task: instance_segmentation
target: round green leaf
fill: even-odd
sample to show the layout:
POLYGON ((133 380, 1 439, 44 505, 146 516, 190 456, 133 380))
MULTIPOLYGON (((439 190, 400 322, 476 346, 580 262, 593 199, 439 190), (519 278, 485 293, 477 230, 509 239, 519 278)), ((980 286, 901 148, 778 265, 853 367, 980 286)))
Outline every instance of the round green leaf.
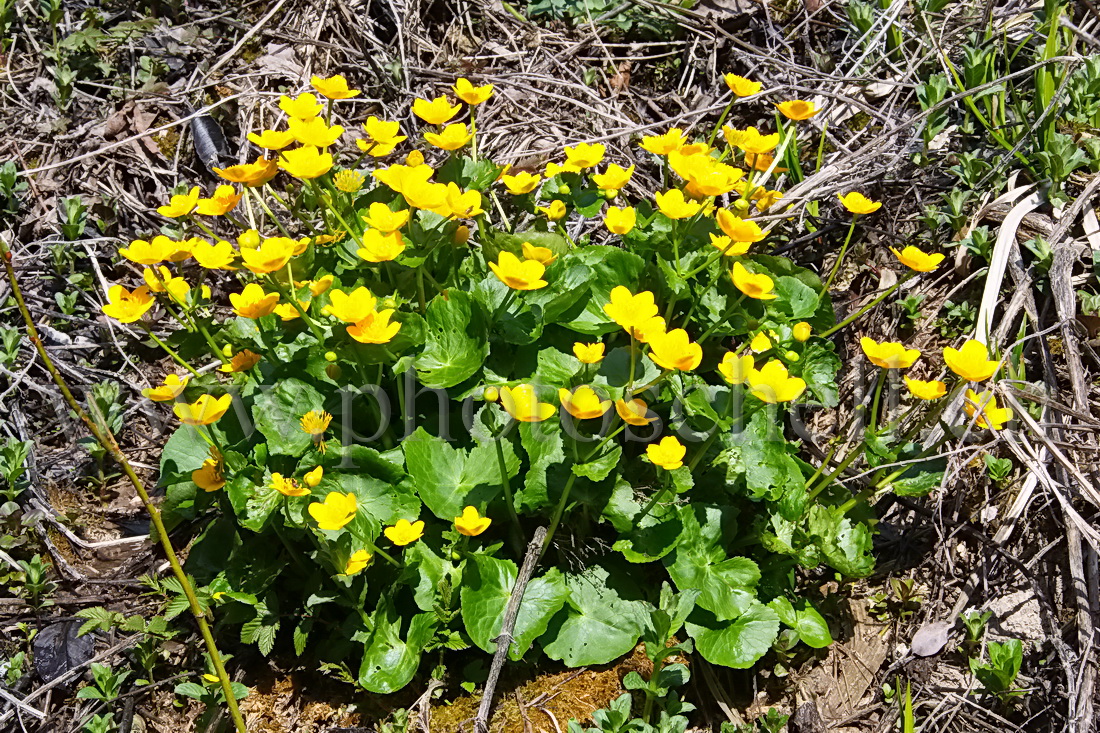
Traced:
POLYGON ((767 652, 777 637, 779 626, 779 618, 775 612, 757 601, 742 615, 731 621, 719 621, 709 612, 698 609, 689 617, 686 628, 694 640, 696 649, 708 662, 733 668, 749 668, 767 652))

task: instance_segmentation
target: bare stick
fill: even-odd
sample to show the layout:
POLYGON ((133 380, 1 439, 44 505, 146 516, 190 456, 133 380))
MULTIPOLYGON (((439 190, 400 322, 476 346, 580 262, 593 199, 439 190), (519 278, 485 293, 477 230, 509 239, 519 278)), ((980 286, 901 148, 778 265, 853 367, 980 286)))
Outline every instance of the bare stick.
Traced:
POLYGON ((500 635, 494 639, 497 645, 496 650, 475 721, 475 733, 487 733, 492 703, 500 674, 514 639, 512 635, 525 589, 536 567, 547 531, 546 527, 540 527, 535 532, 527 547, 524 561, 512 590, 502 623, 500 635))

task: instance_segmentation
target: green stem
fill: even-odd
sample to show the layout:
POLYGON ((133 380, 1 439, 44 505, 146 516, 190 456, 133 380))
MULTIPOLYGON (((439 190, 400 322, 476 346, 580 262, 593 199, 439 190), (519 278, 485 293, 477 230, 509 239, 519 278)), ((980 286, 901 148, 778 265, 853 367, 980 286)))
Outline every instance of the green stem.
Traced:
POLYGON ((886 369, 880 369, 875 389, 869 421, 869 431, 872 435, 875 433, 878 420, 881 396, 888 370, 886 369))
POLYGON ((827 294, 838 273, 846 253, 859 215, 853 214, 847 234, 836 261, 822 289, 822 295, 827 294))
POLYGON ((208 612, 201 607, 190 580, 181 565, 160 512, 118 444, 110 430, 101 430, 77 401, 43 345, 32 316, 23 298, 11 261, 11 254, 6 244, 0 238, 0 255, 18 308, 25 322, 29 338, 70 408, 85 425, 94 438, 114 458, 133 485, 148 513, 163 551, 188 603, 188 607, 198 627, 221 687, 230 716, 238 733, 247 733, 247 729, 235 697, 231 682, 207 620, 208 612))
POLYGON ((293 239, 290 234, 268 206, 260 193, 247 187, 245 190, 247 196, 254 196, 259 205, 275 224, 284 237, 293 239))
POLYGON ((167 345, 167 344, 154 334, 151 328, 142 324, 142 326, 151 339, 177 363, 185 368, 195 376, 200 376, 199 372, 194 368, 176 352, 167 345))
POLYGON ((516 512, 503 447, 504 435, 498 435, 495 440, 499 469, 508 513, 516 532, 515 541, 518 548, 522 549, 522 542, 523 532, 518 515, 516 512))
POLYGON ((189 215, 188 218, 190 222, 194 224, 210 237, 216 241, 220 239, 215 233, 194 215, 189 215))
POLYGON ((862 454, 865 443, 862 440, 845 458, 837 468, 827 476, 814 488, 808 494, 808 503, 814 500, 827 488, 834 482, 835 478, 845 470, 862 454))
POLYGON ((910 274, 889 288, 871 302, 849 317, 820 334, 820 338, 825 338, 847 326, 862 316, 881 302, 911 278, 915 273, 910 274))
POLYGON ((672 373, 672 370, 664 370, 660 375, 642 387, 635 389, 629 393, 632 398, 637 394, 641 394, 660 383, 672 373))
POLYGON ((324 342, 324 335, 316 321, 312 319, 298 301, 293 292, 281 284, 274 276, 267 275, 268 283, 283 297, 287 299, 307 324, 320 344, 324 342))
MULTIPOLYGON (((326 208, 337 220, 350 237, 351 237, 358 247, 364 247, 360 237, 348 224, 332 203, 333 199, 327 201, 320 186, 316 183, 316 179, 310 179, 309 183, 313 187, 318 198, 326 208)), ((331 193, 336 194, 335 188, 331 193)))
POLYGON ((638 345, 631 328, 630 333, 630 362, 628 384, 626 390, 627 394, 631 393, 634 383, 637 358, 638 345))
POLYGON ((561 520, 576 477, 572 472, 569 477, 556 507, 540 552, 540 559, 543 557, 550 546, 552 539, 561 520))
POLYGON ((726 323, 731 316, 735 313, 746 296, 742 292, 734 302, 718 320, 706 329, 702 335, 697 339, 697 343, 703 344, 713 331, 720 325, 726 323))
POLYGON ((471 105, 470 110, 471 145, 471 157, 473 162, 477 163, 477 134, 475 106, 471 105))
POLYGON ((729 102, 723 110, 716 124, 708 138, 707 142, 708 146, 712 146, 714 141, 719 133, 733 106, 736 102, 738 98, 736 95, 731 95, 731 98, 729 102))

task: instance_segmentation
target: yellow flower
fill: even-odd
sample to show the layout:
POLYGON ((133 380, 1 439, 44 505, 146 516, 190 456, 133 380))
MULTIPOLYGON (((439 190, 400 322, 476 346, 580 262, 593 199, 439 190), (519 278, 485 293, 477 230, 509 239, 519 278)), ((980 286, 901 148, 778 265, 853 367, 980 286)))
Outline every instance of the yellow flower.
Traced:
POLYGON ((755 199, 757 208, 760 212, 767 212, 777 201, 783 197, 782 192, 775 190, 767 190, 758 195, 754 194, 753 198, 755 199))
POLYGON ((361 549, 351 554, 346 564, 342 575, 347 576, 353 576, 365 569, 372 559, 372 555, 367 550, 361 549))
POLYGON ((702 203, 686 200, 682 191, 678 189, 673 189, 666 192, 656 194, 655 199, 660 212, 669 218, 676 220, 688 218, 697 214, 702 208, 702 203))
POLYGON ((481 207, 481 193, 473 189, 463 192, 454 182, 447 182, 446 187, 446 206, 448 210, 445 214, 437 209, 437 213, 448 217, 459 218, 472 218, 485 212, 481 207))
POLYGON ((579 170, 593 167, 599 164, 603 160, 606 149, 604 145, 598 143, 594 144, 580 143, 574 146, 565 146, 564 153, 566 157, 566 164, 579 170))
POLYGON ((311 78, 311 84, 318 93, 327 98, 333 100, 348 99, 359 95, 361 91, 349 89, 347 80, 341 75, 334 75, 325 79, 314 74, 311 78))
POLYGON ((314 146, 320 148, 325 148, 334 144, 344 132, 344 128, 339 125, 328 126, 323 118, 317 117, 307 120, 293 118, 288 121, 288 130, 297 142, 306 146, 314 146))
POLYGON ((443 150, 452 151, 462 148, 469 143, 472 138, 472 133, 464 122, 446 124, 441 133, 425 132, 424 139, 430 144, 443 150))
POLYGON ((501 387, 500 392, 500 401, 506 412, 515 419, 522 422, 538 422, 546 420, 553 415, 556 411, 552 404, 539 402, 534 386, 530 384, 521 384, 514 387, 501 387))
POLYGON ((795 399, 803 393, 807 384, 800 378, 789 376, 787 369, 781 362, 774 360, 768 362, 763 368, 751 370, 747 375, 746 380, 751 394, 766 403, 772 404, 791 401, 795 399))
POLYGON ((175 253, 176 247, 175 243, 167 237, 158 234, 151 242, 143 240, 133 240, 128 248, 119 248, 119 254, 133 262, 144 265, 153 265, 168 259, 171 254, 175 253))
POLYGON ((727 352, 719 363, 717 368, 720 375, 728 384, 743 384, 755 367, 754 358, 750 355, 738 356, 732 352, 727 352))
POLYGON ((982 382, 992 377, 999 368, 999 362, 988 358, 989 354, 986 345, 979 341, 972 339, 963 344, 961 350, 950 347, 943 348, 943 357, 946 364, 956 375, 970 382, 982 382))
POLYGON ((770 300, 778 297, 773 291, 774 284, 771 278, 765 274, 755 274, 748 271, 740 262, 735 262, 732 272, 732 278, 735 285, 742 293, 751 298, 762 300, 770 300))
POLYGON ((166 283, 173 278, 168 268, 164 266, 154 269, 148 268, 144 268, 143 273, 143 278, 150 291, 156 293, 166 292, 166 283))
MULTIPOLYGON (((291 303, 281 303, 274 308, 273 312, 278 315, 281 321, 286 322, 297 319, 301 315, 296 307, 291 303)), ((304 309, 308 306, 308 302, 299 300, 298 304, 304 309)))
POLYGON ((257 230, 253 229, 247 229, 237 237, 237 243, 241 249, 254 249, 260 246, 261 238, 257 230))
POLYGON ((1005 424, 1013 418, 1013 413, 1011 409, 998 407, 996 399, 991 391, 984 391, 978 394, 971 389, 966 390, 964 408, 968 416, 976 418, 976 424, 980 427, 995 430, 1001 430, 1005 424))
POLYGON ((394 310, 386 309, 381 311, 369 314, 362 320, 347 327, 347 331, 352 338, 361 343, 374 344, 382 344, 389 343, 401 328, 401 324, 397 322, 389 322, 394 310))
POLYGON ((629 181, 635 169, 634 164, 624 170, 620 165, 612 163, 607 168, 605 172, 601 174, 595 174, 591 176, 591 180, 600 188, 606 190, 618 191, 624 187, 629 181))
POLYGON ((551 178, 561 173, 568 172, 575 173, 581 171, 578 167, 570 163, 560 164, 553 162, 548 162, 545 172, 545 178, 551 178))
POLYGON ((303 93, 294 98, 284 95, 280 95, 279 108, 291 118, 306 120, 317 117, 324 107, 313 93, 303 93))
POLYGON ((642 343, 649 343, 655 338, 665 334, 667 329, 667 325, 664 319, 659 316, 655 316, 635 326, 630 330, 635 339, 642 343))
POLYGON ((278 163, 275 159, 270 160, 260 157, 252 163, 229 166, 224 169, 214 168, 214 172, 224 179, 233 183, 240 183, 250 187, 258 187, 275 177, 278 172, 278 163))
POLYGON ((224 469, 221 455, 212 447, 210 451, 211 457, 204 460, 202 467, 191 472, 191 480, 199 488, 209 493, 219 490, 225 486, 224 469))
POLYGON ((308 433, 316 439, 323 435, 328 428, 332 419, 332 415, 323 411, 310 410, 300 418, 300 427, 302 431, 308 433))
POLYGON ((853 191, 843 195, 837 195, 844 208, 852 214, 861 215, 869 214, 874 212, 881 208, 882 203, 869 199, 861 193, 853 191))
POLYGON ((230 242, 222 240, 214 244, 205 241, 197 242, 191 249, 191 253, 200 266, 210 270, 221 269, 234 270, 233 263, 237 256, 237 252, 230 242))
POLYGON ((621 207, 610 206, 607 211, 604 222, 608 230, 615 234, 624 235, 633 230, 636 225, 636 210, 632 207, 621 207))
POLYGON ((738 97, 745 97, 754 95, 760 92, 763 83, 753 81, 741 76, 730 73, 724 75, 724 80, 727 86, 734 95, 738 97))
POLYGON ((551 221, 556 221, 567 215, 567 209, 564 203, 560 200, 554 199, 547 207, 537 207, 537 210, 542 213, 551 221))
POLYGON ((650 346, 649 358, 663 368, 670 370, 691 371, 698 367, 702 359, 702 350, 699 344, 691 342, 687 332, 682 329, 675 329, 650 337, 648 342, 650 346))
POLYGON ((922 353, 916 349, 907 349, 903 344, 896 342, 884 342, 880 343, 868 337, 861 337, 860 342, 861 348, 870 361, 877 366, 888 369, 902 369, 910 367, 922 353))
POLYGON ((207 426, 217 421, 225 414, 232 402, 232 396, 228 393, 217 399, 207 393, 199 397, 194 403, 178 403, 174 405, 173 411, 183 424, 195 426, 207 426))
POLYGON ((297 281, 294 283, 296 288, 308 287, 312 296, 318 296, 327 291, 334 280, 333 274, 327 274, 314 280, 306 281, 297 281))
POLYGON ((471 506, 466 506, 463 511, 462 515, 454 518, 454 524, 457 531, 461 534, 467 536, 478 536, 488 529, 491 523, 491 519, 487 517, 481 517, 475 507, 471 506))
POLYGON ((945 383, 937 380, 927 381, 912 379, 905 377, 904 380, 910 393, 919 399, 924 400, 933 400, 945 396, 947 389, 945 383))
POLYGON ((593 419, 604 415, 613 403, 609 400, 601 400, 594 390, 587 386, 581 386, 571 393, 568 389, 559 389, 558 395, 562 406, 574 417, 578 419, 593 419))
MULTIPOLYGON (((181 277, 177 276, 169 278, 162 283, 163 287, 163 291, 168 293, 172 299, 181 305, 187 306, 191 292, 191 286, 181 277)), ((209 286, 203 285, 199 295, 205 297, 209 297, 209 286)), ((156 291, 152 286, 152 290, 156 291)))
POLYGON ((573 352, 580 362, 584 364, 594 364, 599 362, 604 358, 605 352, 605 345, 602 343, 588 343, 576 342, 573 346, 573 352))
POLYGON ((147 388, 142 390, 142 395, 155 402, 173 401, 183 392, 189 380, 188 376, 181 377, 175 374, 167 374, 161 384, 153 388, 147 388))
POLYGON ((108 291, 108 298, 109 302, 101 307, 102 312, 106 315, 117 320, 122 323, 131 323, 140 319, 153 305, 155 300, 148 286, 140 286, 131 292, 121 285, 117 284, 110 287, 108 291))
POLYGON ((556 256, 551 249, 533 245, 528 242, 524 242, 521 246, 524 258, 528 260, 533 260, 547 266, 556 260, 556 256))
POLYGON ((246 248, 241 250, 241 255, 245 268, 256 274, 267 274, 282 269, 294 254, 299 244, 294 240, 284 237, 270 237, 262 240, 260 246, 253 248, 246 248))
POLYGON ((214 194, 209 198, 202 198, 197 201, 195 212, 200 215, 215 216, 223 215, 234 209, 241 199, 243 194, 237 193, 232 185, 219 185, 215 190, 214 194))
POLYGON ((897 249, 891 247, 890 250, 898 259, 902 264, 917 272, 929 272, 937 268, 946 256, 941 253, 936 253, 932 254, 926 253, 914 245, 908 245, 899 252, 897 249))
POLYGON ((325 498, 324 503, 311 503, 308 508, 310 515, 317 521, 319 529, 327 531, 338 531, 352 521, 357 511, 357 502, 355 494, 349 493, 330 492, 325 498))
POLYGON ((647 405, 643 400, 635 398, 628 401, 622 399, 616 400, 615 405, 616 411, 621 419, 628 424, 636 426, 644 426, 658 419, 656 415, 649 417, 650 413, 647 405))
POLYGON ((324 471, 322 466, 317 466, 303 476, 303 482, 308 486, 312 488, 318 486, 322 479, 324 471))
POLYGON ((734 242, 742 242, 753 243, 763 240, 766 236, 762 229, 753 221, 740 218, 724 208, 718 208, 715 213, 715 218, 722 232, 734 242))
POLYGON ((736 242, 728 237, 723 236, 721 237, 716 234, 710 234, 710 245, 716 249, 721 250, 722 254, 732 257, 738 255, 742 255, 749 251, 749 247, 752 246, 749 242, 736 242))
POLYGON ((501 251, 497 263, 490 262, 489 266, 493 273, 508 287, 517 290, 534 290, 548 286, 548 282, 542 279, 545 272, 545 266, 540 262, 533 260, 521 260, 509 251, 501 251))
POLYGON ((307 180, 319 177, 330 171, 334 164, 332 154, 325 152, 321 152, 319 148, 311 146, 305 146, 283 152, 282 159, 278 162, 278 166, 289 173, 293 177, 307 180))
POLYGON ((675 436, 666 436, 658 443, 649 443, 646 448, 646 454, 652 463, 666 470, 674 470, 683 466, 683 459, 686 454, 686 449, 675 436))
POLYGON ((487 84, 476 88, 467 78, 461 77, 456 82, 452 88, 458 98, 472 106, 480 104, 484 102, 491 97, 494 88, 492 84, 487 84))
POLYGON ((820 110, 815 103, 801 100, 792 100, 777 104, 776 106, 780 113, 789 119, 795 121, 800 121, 808 119, 817 114, 820 110))
POLYGON ((393 232, 389 234, 384 234, 376 229, 368 229, 362 237, 362 246, 357 250, 357 254, 364 260, 374 263, 392 261, 404 251, 406 247, 400 232, 393 232))
POLYGON ((376 309, 377 303, 376 299, 367 288, 362 286, 348 294, 340 290, 335 289, 330 292, 330 304, 323 309, 323 313, 331 315, 347 323, 356 323, 363 320, 376 309))
POLYGON ((502 175, 500 179, 504 184, 510 194, 515 195, 521 195, 529 193, 537 187, 542 179, 542 175, 522 171, 514 175, 502 175))
POLYGON ((394 526, 385 528, 384 533, 387 538, 394 544, 398 546, 405 546, 423 537, 424 523, 421 519, 410 523, 407 519, 402 519, 397 521, 394 526))
POLYGON ((383 121, 372 115, 368 117, 363 126, 369 140, 356 140, 357 145, 360 149, 374 157, 381 157, 389 154, 401 142, 408 138, 400 134, 400 124, 396 121, 383 121))
POLYGON ((308 488, 300 486, 295 479, 283 477, 280 473, 272 473, 270 487, 279 493, 289 497, 295 497, 306 496, 311 493, 308 488))
POLYGON ((250 132, 247 136, 248 140, 261 148, 269 150, 280 150, 295 142, 295 137, 290 131, 264 130, 259 133, 250 132))
POLYGON ((660 156, 665 156, 672 152, 680 150, 687 141, 686 137, 682 129, 678 128, 672 128, 662 135, 657 135, 647 136, 642 139, 640 145, 644 150, 660 156))
POLYGON ((456 245, 464 245, 468 242, 470 235, 470 230, 468 226, 462 225, 456 227, 451 238, 456 245))
POLYGON ((687 182, 686 191, 693 198, 700 199, 723 195, 737 189, 738 183, 745 174, 741 169, 713 160, 708 154, 702 153, 686 154, 684 149, 669 154, 668 158, 670 167, 687 182))
POLYGON ((230 373, 236 373, 246 371, 252 368, 261 361, 262 357, 258 354, 247 349, 243 349, 232 356, 229 364, 225 364, 219 367, 219 371, 230 373))
POLYGON ((157 211, 162 215, 169 218, 176 218, 190 214, 195 208, 200 197, 200 188, 196 186, 191 188, 187 194, 170 196, 170 204, 158 207, 157 211))
POLYGON ((365 182, 365 177, 362 172, 355 170, 341 170, 334 175, 334 184, 338 190, 348 193, 355 193, 362 189, 365 182))
POLYGON ((758 332, 752 339, 749 346, 750 350, 755 353, 762 353, 772 348, 772 343, 766 334, 762 332, 758 332))
POLYGON ((446 185, 427 181, 411 180, 405 184, 404 188, 401 192, 411 207, 429 210, 437 210, 446 203, 448 190, 446 185))
POLYGON ((418 150, 412 150, 407 155, 405 159, 405 165, 414 168, 425 165, 425 161, 423 153, 418 150))
POLYGON ((272 313, 280 297, 277 292, 267 294, 258 283, 248 283, 241 293, 230 293, 229 298, 235 314, 244 318, 257 319, 272 313))
POLYGON ((780 133, 763 134, 754 126, 750 126, 744 130, 738 142, 738 147, 746 153, 753 154, 765 154, 770 152, 777 146, 780 141, 780 133))
POLYGON ((604 313, 631 334, 635 328, 644 324, 657 316, 658 309, 655 303, 654 294, 650 291, 643 291, 634 296, 625 286, 617 286, 610 292, 610 302, 603 306, 604 313))
POLYGON ((430 101, 422 99, 414 100, 412 108, 414 114, 428 124, 441 125, 452 119, 462 108, 458 105, 451 105, 447 98, 442 95, 430 101))
POLYGON ((361 214, 361 219, 369 226, 385 234, 396 231, 404 227, 409 220, 411 212, 407 209, 395 211, 384 203, 376 202, 369 205, 367 214, 361 214))

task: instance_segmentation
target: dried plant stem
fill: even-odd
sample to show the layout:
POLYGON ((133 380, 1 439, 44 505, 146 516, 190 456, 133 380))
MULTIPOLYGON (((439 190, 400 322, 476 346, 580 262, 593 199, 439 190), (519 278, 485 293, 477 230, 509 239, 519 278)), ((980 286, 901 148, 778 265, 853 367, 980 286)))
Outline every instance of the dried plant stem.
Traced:
POLYGON ((5 241, 0 240, 0 255, 18 308, 26 324, 29 338, 68 405, 84 424, 95 439, 118 463, 133 485, 149 514, 166 557, 188 601, 189 608, 198 626, 225 697, 227 707, 237 733, 248 733, 244 721, 232 689, 231 683, 204 612, 199 603, 194 590, 176 555, 160 512, 110 431, 97 425, 77 401, 45 349, 16 279, 10 251, 5 241))

